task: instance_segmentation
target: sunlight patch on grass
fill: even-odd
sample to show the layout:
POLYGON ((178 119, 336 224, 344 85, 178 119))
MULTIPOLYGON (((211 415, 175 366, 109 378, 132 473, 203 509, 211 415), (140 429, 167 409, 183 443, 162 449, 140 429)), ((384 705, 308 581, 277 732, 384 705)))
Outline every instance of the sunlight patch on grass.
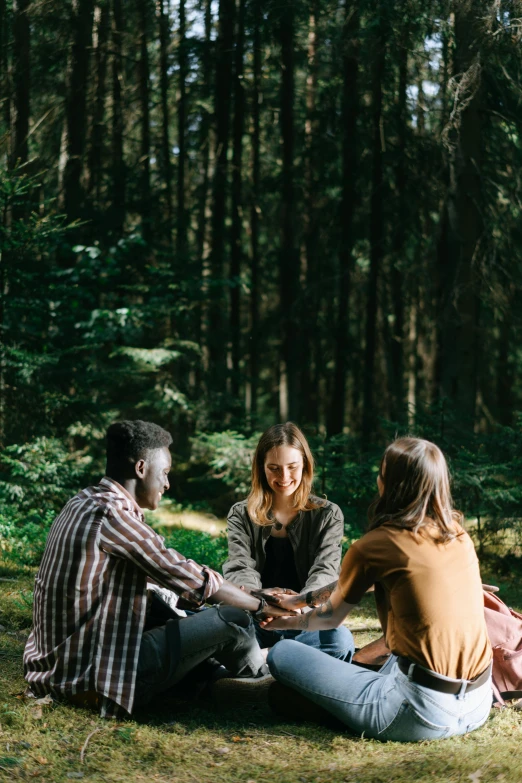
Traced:
POLYGON ((162 502, 159 508, 154 512, 147 513, 147 520, 149 524, 155 528, 162 527, 180 527, 216 535, 226 531, 227 527, 226 520, 215 516, 209 513, 191 510, 181 509, 175 504, 168 500, 162 502))

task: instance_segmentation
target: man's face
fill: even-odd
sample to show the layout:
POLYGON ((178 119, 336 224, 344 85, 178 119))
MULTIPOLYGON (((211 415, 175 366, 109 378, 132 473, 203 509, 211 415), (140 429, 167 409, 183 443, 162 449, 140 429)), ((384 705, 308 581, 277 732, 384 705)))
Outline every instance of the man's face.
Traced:
POLYGON ((148 453, 147 458, 136 463, 136 472, 138 479, 136 490, 136 499, 140 507, 151 510, 155 510, 159 505, 163 492, 169 489, 168 475, 172 464, 171 455, 168 448, 165 447, 160 449, 152 450, 148 453))

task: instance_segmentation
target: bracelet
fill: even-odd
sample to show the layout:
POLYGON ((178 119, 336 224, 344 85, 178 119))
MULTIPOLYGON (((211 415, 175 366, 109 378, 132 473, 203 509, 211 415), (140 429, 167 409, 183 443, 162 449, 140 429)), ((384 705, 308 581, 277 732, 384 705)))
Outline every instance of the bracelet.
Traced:
POLYGON ((260 601, 258 609, 254 612, 252 612, 252 616, 257 620, 259 620, 263 619, 262 615, 267 605, 267 601, 264 598, 260 597, 259 600, 260 601))
POLYGON ((306 593, 305 598, 306 605, 311 606, 313 606, 312 599, 312 592, 311 590, 306 593))

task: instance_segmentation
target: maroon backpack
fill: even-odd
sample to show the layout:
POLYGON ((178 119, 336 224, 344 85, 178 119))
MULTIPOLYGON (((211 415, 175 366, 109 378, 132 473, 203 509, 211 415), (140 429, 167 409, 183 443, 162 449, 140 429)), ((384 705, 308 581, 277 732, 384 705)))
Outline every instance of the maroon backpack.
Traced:
MULTIPOLYGON (((494 701, 497 706, 506 706, 506 700, 517 699, 522 699, 522 615, 507 607, 494 593, 484 590, 484 598, 485 616, 488 633, 493 650, 493 669, 492 673, 494 701)), ((522 710, 522 701, 515 706, 522 710)))

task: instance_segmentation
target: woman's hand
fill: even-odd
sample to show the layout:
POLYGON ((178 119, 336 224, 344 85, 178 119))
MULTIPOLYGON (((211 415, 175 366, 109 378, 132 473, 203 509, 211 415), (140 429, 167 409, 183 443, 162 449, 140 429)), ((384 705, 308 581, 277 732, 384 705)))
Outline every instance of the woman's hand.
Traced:
POLYGON ((260 616, 261 618, 260 624, 262 628, 267 624, 284 619, 292 619, 292 616, 299 614, 299 610, 295 611, 281 608, 277 606, 267 604, 260 616))
POLYGON ((251 594, 259 598, 264 598, 270 606, 275 606, 290 610, 290 615, 302 607, 307 606, 303 596, 288 588, 283 588, 275 587, 261 590, 252 590, 251 594))
POLYGON ((272 594, 273 600, 277 602, 277 606, 283 609, 289 610, 294 612, 306 606, 305 596, 294 592, 294 591, 287 590, 284 592, 276 593, 272 594))
POLYGON ((263 592, 273 596, 286 595, 297 595, 298 593, 288 588, 275 587, 271 588, 263 589, 263 592))
POLYGON ((272 631, 275 630, 299 630, 300 625, 303 615, 289 616, 288 612, 280 616, 268 617, 260 622, 260 627, 264 629, 272 631))

